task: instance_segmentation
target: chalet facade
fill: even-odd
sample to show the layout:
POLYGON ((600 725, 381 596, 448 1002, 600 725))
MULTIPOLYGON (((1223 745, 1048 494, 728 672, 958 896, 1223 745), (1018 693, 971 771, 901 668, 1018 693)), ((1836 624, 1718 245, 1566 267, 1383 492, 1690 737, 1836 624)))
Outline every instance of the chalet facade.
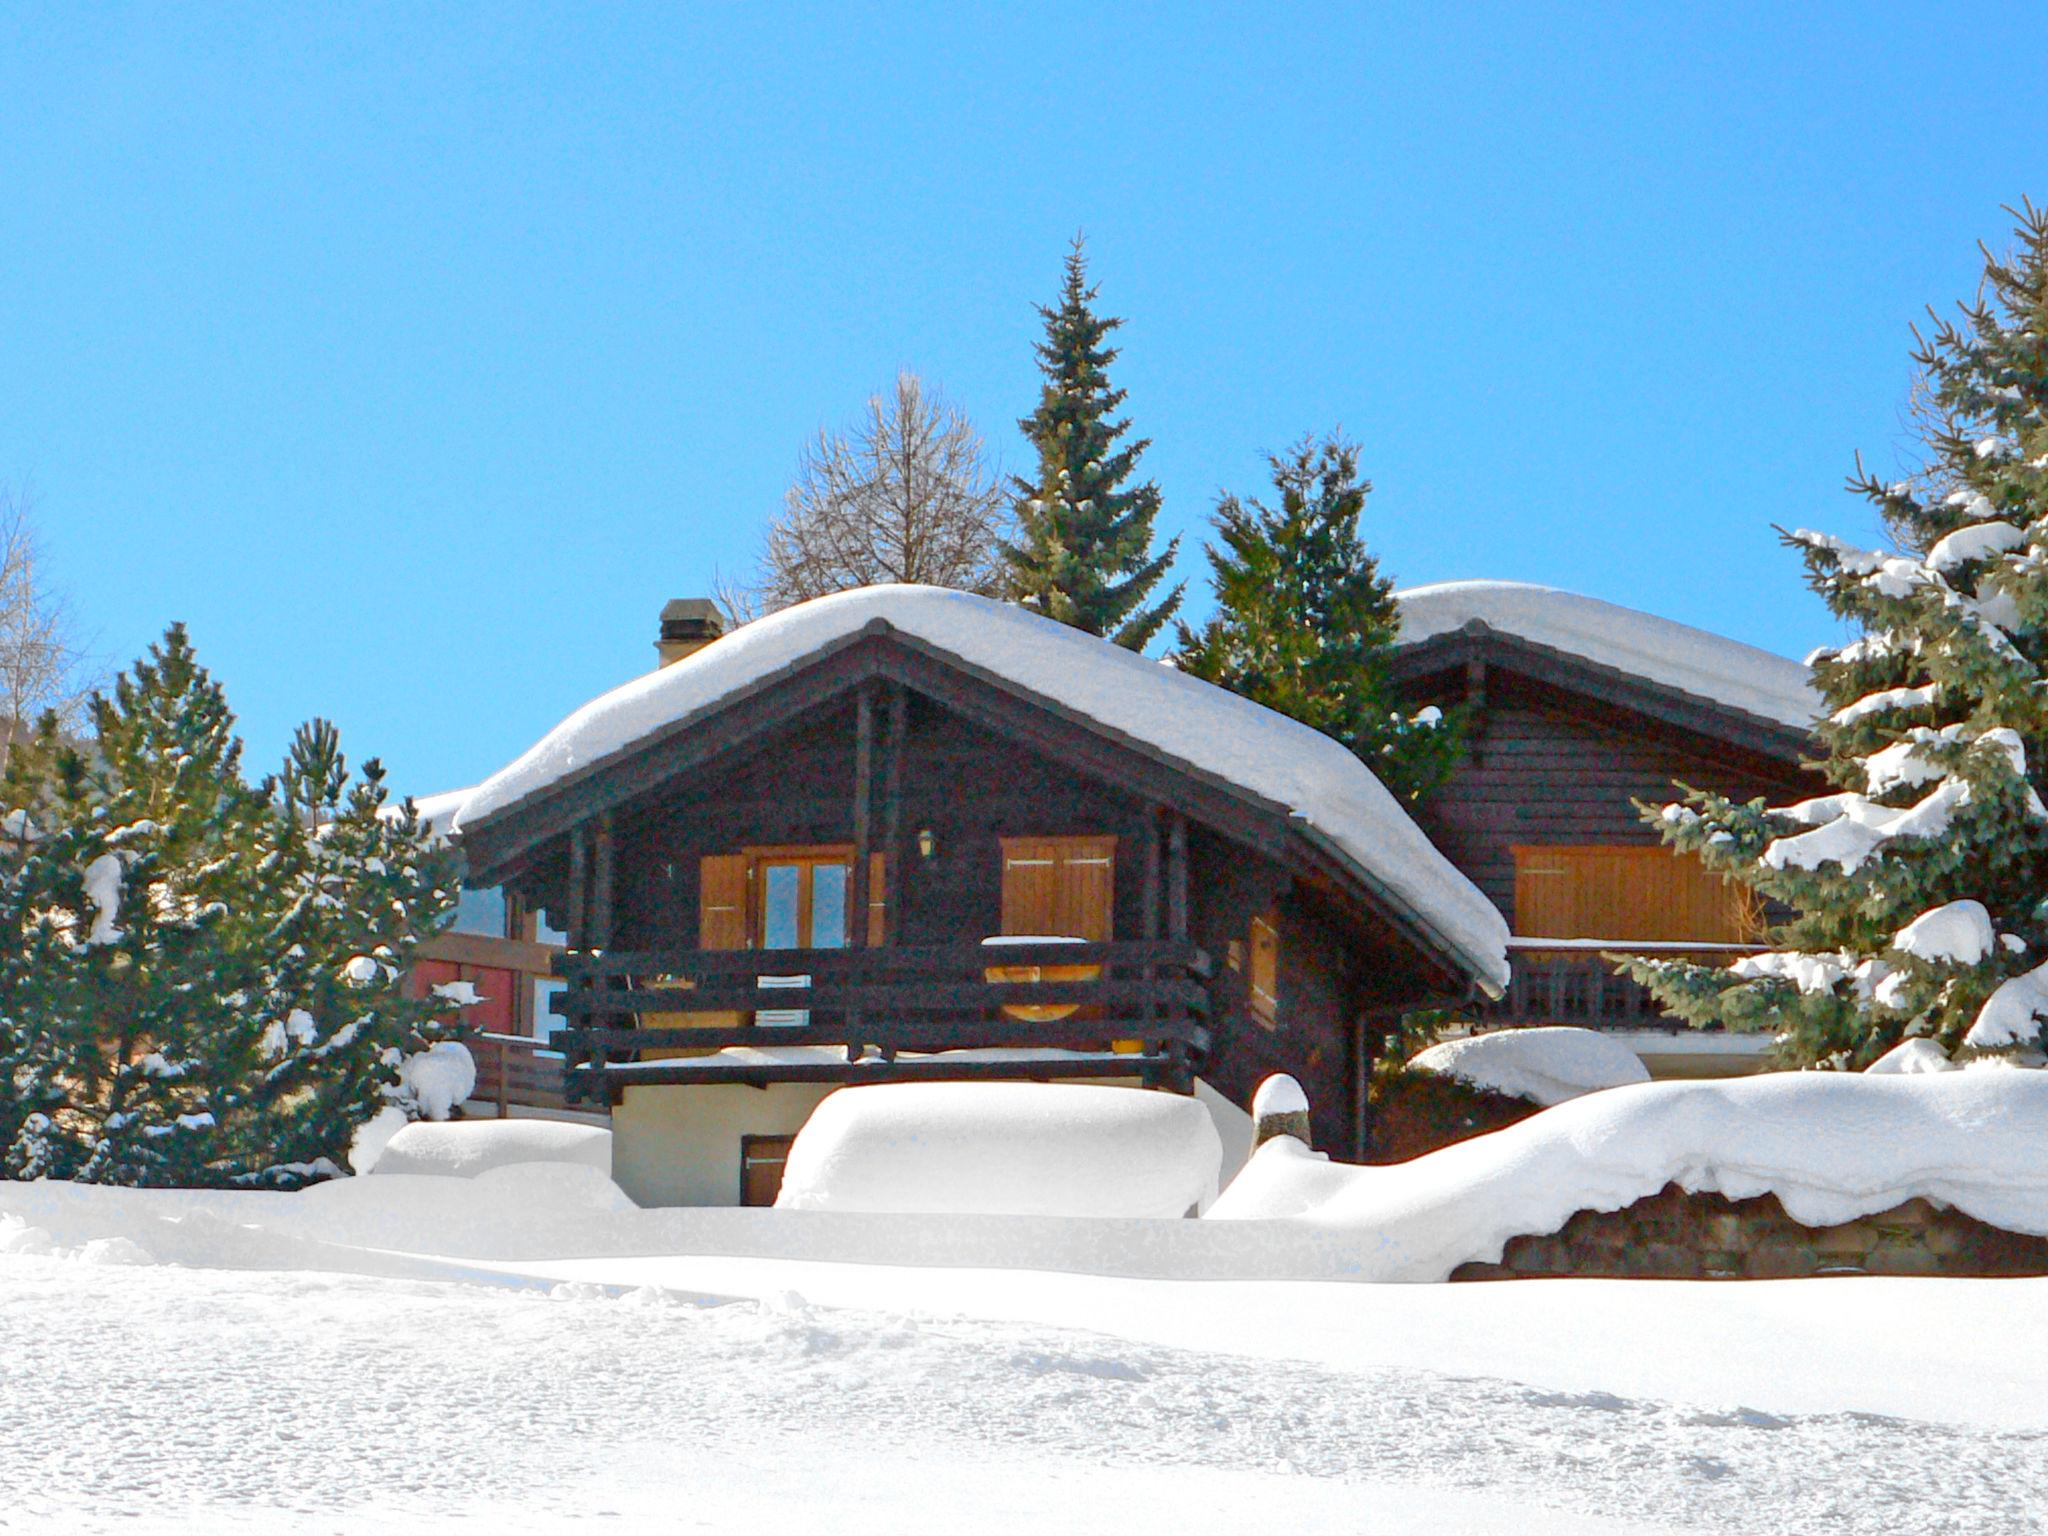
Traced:
POLYGON ((612 1111, 617 1179, 644 1204, 769 1200, 784 1149, 818 1100, 837 1085, 928 1077, 1099 1080, 1202 1093, 1241 1108, 1264 1075, 1284 1069, 1307 1087, 1319 1140, 1342 1154, 1361 1138, 1365 1079, 1378 1026, 1404 1010, 1498 997, 1507 983, 1505 923, 1353 757, 1322 735, 1191 677, 1014 607, 937 589, 894 587, 843 593, 772 616, 711 644, 701 634, 671 663, 584 707, 512 765, 463 798, 451 822, 474 886, 501 888, 511 910, 561 932, 558 1048, 569 1102, 612 1111))
POLYGON ((1507 996, 1479 1011, 1485 1024, 1567 1024, 1626 1030, 1656 1075, 1708 1075, 1753 1069, 1763 1039, 1683 1031, 1659 1015, 1647 993, 1599 959, 1603 950, 1728 960, 1755 947, 1762 924, 1745 891, 1666 849, 1634 804, 1674 800, 1674 781, 1783 804, 1821 791, 1801 760, 1810 755, 1809 728, 1820 707, 1804 665, 1694 628, 1554 589, 1509 582, 1467 581, 1420 587, 1398 594, 1404 625, 1394 669, 1405 703, 1469 710, 1468 753, 1454 774, 1419 810, 1418 819, 1434 843, 1510 919, 1515 977, 1507 996))

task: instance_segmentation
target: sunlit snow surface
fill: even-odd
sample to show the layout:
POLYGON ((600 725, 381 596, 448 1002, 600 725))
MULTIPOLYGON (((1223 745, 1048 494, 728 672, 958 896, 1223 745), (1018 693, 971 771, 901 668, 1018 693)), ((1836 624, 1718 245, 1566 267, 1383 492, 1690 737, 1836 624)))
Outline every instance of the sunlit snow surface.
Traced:
MULTIPOLYGON (((395 1254, 374 1247, 421 1224, 378 1220, 365 1202, 442 1181, 373 1178, 309 1225, 300 1196, 179 1196, 1 1187, 1 1235, 0 1268, 0 1525, 78 1531, 473 1530, 1331 1532, 2018 1532, 2038 1529, 2048 1504, 2039 1470, 2048 1442, 2048 1364, 2028 1322, 2048 1299, 2041 1282, 1863 1281, 1720 1284, 1567 1282, 1427 1287, 1140 1280, 644 1253, 520 1263, 395 1254), (175 1252, 235 1268, 162 1263, 175 1252)), ((519 1192, 538 1246, 592 1212, 572 1210, 588 1175, 569 1169, 519 1192)), ((479 1247, 478 1232, 454 1223, 449 1248, 479 1247)))

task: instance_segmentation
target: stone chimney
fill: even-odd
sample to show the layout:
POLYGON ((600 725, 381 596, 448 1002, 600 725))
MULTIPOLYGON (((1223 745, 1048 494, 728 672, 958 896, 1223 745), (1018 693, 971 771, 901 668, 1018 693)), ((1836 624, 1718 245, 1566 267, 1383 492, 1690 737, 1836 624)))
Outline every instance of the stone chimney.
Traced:
POLYGON ((695 653, 723 635, 723 618, 716 604, 705 598, 678 598, 670 601, 661 609, 659 635, 656 645, 660 667, 664 667, 695 653))

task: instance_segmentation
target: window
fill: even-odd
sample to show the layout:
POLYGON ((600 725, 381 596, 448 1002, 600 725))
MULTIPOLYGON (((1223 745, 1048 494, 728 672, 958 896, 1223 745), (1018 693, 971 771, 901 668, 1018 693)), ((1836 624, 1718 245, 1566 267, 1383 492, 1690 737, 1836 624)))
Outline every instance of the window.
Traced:
POLYGON ((1270 1027, 1278 1022, 1278 996, 1279 942, 1278 914, 1276 910, 1252 918, 1247 948, 1247 970, 1246 979, 1249 1008, 1254 1019, 1270 1027))
POLYGON ((1760 923, 1748 890, 1705 868, 1696 856, 1676 854, 1661 846, 1515 846, 1514 932, 1520 937, 1618 941, 1692 941, 1705 944, 1742 943, 1756 937, 1760 923))
POLYGON ((786 1135, 748 1135, 741 1138, 740 1204, 749 1207, 772 1206, 778 1196, 787 1159, 794 1137, 786 1135))
POLYGON ((1111 836, 1002 838, 1001 922, 1003 934, 1074 938, 1095 942, 1109 942, 1113 936, 1115 838, 1111 836))
POLYGON ((511 937, 505 891, 498 887, 477 888, 464 886, 459 889, 454 917, 451 926, 452 931, 495 938, 511 937))

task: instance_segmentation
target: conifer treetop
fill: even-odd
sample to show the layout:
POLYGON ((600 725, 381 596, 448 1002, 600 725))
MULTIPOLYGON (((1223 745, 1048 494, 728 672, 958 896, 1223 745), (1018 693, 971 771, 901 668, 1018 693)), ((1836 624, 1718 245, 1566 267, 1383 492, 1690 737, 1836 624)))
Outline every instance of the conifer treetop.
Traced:
POLYGON ((1009 597, 1048 616, 1141 651, 1179 608, 1183 587, 1175 586, 1158 604, 1146 604, 1178 552, 1177 538, 1160 555, 1152 555, 1153 525, 1161 502, 1156 485, 1149 481, 1128 485, 1150 440, 1127 440, 1128 421, 1111 419, 1126 395, 1110 383, 1108 369, 1119 353, 1106 339, 1123 321, 1094 311, 1098 288, 1088 283, 1084 244, 1078 236, 1066 258, 1059 303, 1038 308, 1046 329, 1034 352, 1045 381, 1037 409, 1018 424, 1040 459, 1035 478, 1013 477, 1018 533, 1003 549, 1009 597))

